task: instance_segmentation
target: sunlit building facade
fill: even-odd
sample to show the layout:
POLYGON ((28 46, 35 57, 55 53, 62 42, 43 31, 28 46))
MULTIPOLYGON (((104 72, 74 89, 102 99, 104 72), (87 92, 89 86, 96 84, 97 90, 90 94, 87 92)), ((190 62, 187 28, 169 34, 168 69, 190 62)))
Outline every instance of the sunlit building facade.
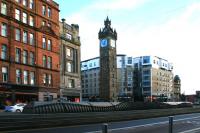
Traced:
POLYGON ((1 28, 0 38, 0 101, 13 102, 11 103, 20 102, 26 102, 35 100, 44 101, 52 99, 57 98, 59 94, 59 82, 60 78, 59 73, 59 5, 52 0, 44 1, 46 0, 0 0, 0 6, 1 10, 0 15, 0 30, 1 28))
POLYGON ((81 101, 81 95, 80 76, 80 46, 81 46, 79 34, 79 26, 76 24, 72 24, 70 25, 65 22, 65 19, 62 19, 62 22, 60 22, 60 68, 60 96, 65 98, 70 101, 74 102, 78 102, 81 101))

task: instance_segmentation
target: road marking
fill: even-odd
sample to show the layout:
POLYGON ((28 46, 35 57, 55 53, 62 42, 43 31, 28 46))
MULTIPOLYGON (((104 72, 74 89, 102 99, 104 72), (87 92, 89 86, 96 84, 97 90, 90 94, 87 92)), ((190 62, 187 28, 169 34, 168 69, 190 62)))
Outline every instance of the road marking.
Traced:
MULTIPOLYGON (((125 127, 119 128, 109 129, 109 131, 113 131, 122 130, 126 130, 134 128, 145 127, 151 126, 155 125, 168 123, 168 121, 163 121, 165 122, 161 122, 155 123, 147 124, 135 126, 125 127)), ((90 132, 84 132, 87 133, 98 133, 102 131, 92 131, 90 132)))
MULTIPOLYGON (((134 126, 126 127, 119 128, 109 129, 109 131, 110 131, 125 130, 134 128, 145 127, 152 126, 160 124, 165 124, 169 122, 170 121, 162 121, 164 122, 160 122, 147 124, 134 126)), ((175 122, 187 120, 200 118, 200 116, 196 116, 198 117, 194 117, 179 119, 173 121, 175 122)), ((84 132, 87 133, 98 133, 103 131, 92 131, 90 132, 84 132)), ((183 133, 185 133, 184 131, 183 133)), ((187 133, 189 133, 188 131, 187 133)))
POLYGON ((193 119, 200 118, 200 116, 196 116, 198 117, 193 117, 180 119, 174 120, 174 122, 179 121, 188 120, 193 119))
POLYGON ((178 132, 181 133, 191 133, 197 131, 199 131, 200 129, 200 128, 194 128, 196 129, 186 130, 188 131, 178 132))

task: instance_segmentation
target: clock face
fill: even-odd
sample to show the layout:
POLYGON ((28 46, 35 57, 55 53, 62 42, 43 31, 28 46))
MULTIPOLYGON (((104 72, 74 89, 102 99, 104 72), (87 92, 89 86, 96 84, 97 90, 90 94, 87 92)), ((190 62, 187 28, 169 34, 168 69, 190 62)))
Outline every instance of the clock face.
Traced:
POLYGON ((101 47, 106 47, 107 45, 107 39, 102 39, 100 42, 101 47))
POLYGON ((114 49, 115 45, 115 40, 113 40, 111 39, 110 43, 111 47, 113 47, 114 49))

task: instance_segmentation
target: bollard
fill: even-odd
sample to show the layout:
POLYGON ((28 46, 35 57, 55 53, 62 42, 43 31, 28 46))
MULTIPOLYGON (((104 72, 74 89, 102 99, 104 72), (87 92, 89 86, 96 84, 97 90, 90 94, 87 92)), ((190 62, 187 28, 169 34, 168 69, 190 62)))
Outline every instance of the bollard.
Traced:
POLYGON ((173 116, 169 116, 169 133, 173 133, 173 116))
POLYGON ((105 122, 102 126, 102 133, 108 133, 108 124, 106 123, 105 122))

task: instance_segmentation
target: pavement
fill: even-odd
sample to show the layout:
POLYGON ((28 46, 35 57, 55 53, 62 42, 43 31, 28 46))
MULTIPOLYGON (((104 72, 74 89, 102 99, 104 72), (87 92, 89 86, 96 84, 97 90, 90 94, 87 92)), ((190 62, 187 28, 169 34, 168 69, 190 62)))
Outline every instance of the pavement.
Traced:
MULTIPOLYGON (((167 117, 158 117, 160 118, 155 118, 136 120, 127 121, 115 122, 110 122, 106 123, 108 124, 109 133, 168 133, 169 127, 169 118, 167 117)), ((59 133, 87 133, 102 133, 102 125, 103 123, 99 124, 95 124, 81 125, 68 126, 64 127, 60 127, 41 129, 31 129, 14 131, 7 132, 10 133, 59 133)), ((194 114, 190 114, 178 115, 174 116, 173 127, 173 133, 199 133, 200 131, 200 113, 192 113, 194 114)))

